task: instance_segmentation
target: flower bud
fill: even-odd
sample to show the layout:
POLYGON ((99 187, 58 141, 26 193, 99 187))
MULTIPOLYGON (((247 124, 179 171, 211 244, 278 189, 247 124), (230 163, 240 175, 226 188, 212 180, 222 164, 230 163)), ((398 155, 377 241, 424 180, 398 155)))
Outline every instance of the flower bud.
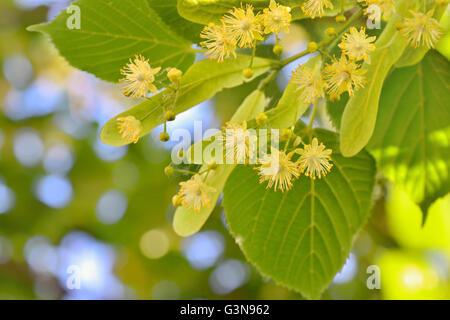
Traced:
POLYGON ((171 68, 168 73, 167 75, 170 81, 175 84, 179 82, 181 79, 183 74, 182 71, 176 68, 171 68))
POLYGON ((177 194, 172 197, 172 204, 176 207, 178 207, 182 205, 182 198, 181 196, 177 194))
POLYGON ((267 115, 263 112, 262 112, 258 114, 257 113, 256 119, 257 125, 260 126, 264 125, 267 121, 268 119, 267 115))
POLYGON ((289 139, 292 134, 293 133, 291 129, 287 128, 283 128, 285 129, 282 129, 280 137, 282 141, 289 139))
POLYGON ((164 117, 166 121, 171 121, 175 120, 176 115, 175 114, 172 110, 168 110, 165 114, 164 117))
POLYGON ((278 44, 274 46, 273 50, 274 54, 279 55, 281 55, 283 53, 284 49, 281 45, 278 44))
POLYGON ((247 68, 243 70, 243 74, 244 78, 249 79, 253 77, 254 73, 252 69, 248 68, 247 68))
POLYGON ((164 173, 165 173, 167 177, 171 177, 172 176, 174 172, 174 168, 172 166, 168 166, 164 169, 164 173))
POLYGON ((346 17, 344 15, 340 15, 336 17, 336 22, 341 23, 345 22, 346 21, 347 21, 346 17))
POLYGON ((307 48, 308 52, 312 53, 316 52, 318 48, 318 44, 317 43, 312 41, 308 43, 307 48))
POLYGON ((215 161, 211 161, 207 163, 207 166, 209 170, 215 170, 217 167, 217 163, 215 161))
POLYGON ((170 137, 168 133, 166 132, 162 132, 159 137, 160 141, 165 142, 169 141, 170 139, 170 137))
POLYGON ((332 36, 336 34, 336 32, 335 28, 331 27, 329 29, 328 27, 325 31, 325 32, 328 36, 332 36))

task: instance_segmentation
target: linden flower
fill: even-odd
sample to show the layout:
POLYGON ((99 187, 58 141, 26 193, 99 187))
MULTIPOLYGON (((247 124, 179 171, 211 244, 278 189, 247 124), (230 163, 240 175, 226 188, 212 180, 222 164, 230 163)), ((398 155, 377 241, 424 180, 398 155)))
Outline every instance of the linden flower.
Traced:
POLYGON ((417 48, 422 45, 426 46, 430 49, 435 47, 436 44, 439 40, 443 34, 441 27, 436 19, 432 18, 435 10, 431 10, 426 14, 419 12, 410 11, 413 16, 412 18, 405 18, 403 22, 399 24, 398 28, 401 35, 406 38, 409 44, 413 47, 417 48))
POLYGON ((200 213, 200 209, 209 205, 210 201, 209 194, 216 191, 215 189, 209 186, 203 182, 199 174, 195 174, 191 179, 184 182, 180 182, 181 187, 178 193, 179 198, 178 198, 182 205, 188 209, 192 209, 200 213))
POLYGON ((129 63, 119 72, 126 77, 118 81, 126 84, 123 90, 124 94, 133 98, 139 98, 144 96, 150 91, 156 93, 158 90, 153 83, 155 80, 155 76, 161 69, 160 67, 152 69, 148 61, 144 57, 140 55, 136 55, 133 62, 131 58, 129 63))
POLYGON ((322 142, 319 146, 318 138, 313 138, 312 143, 307 145, 304 145, 304 149, 297 149, 296 152, 300 154, 300 158, 298 162, 300 166, 300 171, 305 173, 305 176, 315 179, 317 176, 320 180, 321 177, 326 175, 331 169, 333 165, 328 162, 331 160, 330 156, 332 152, 332 149, 326 149, 322 142))
POLYGON ((376 38, 375 36, 371 37, 367 37, 364 26, 363 28, 362 26, 360 32, 354 27, 350 28, 350 33, 346 33, 342 38, 342 42, 338 45, 342 50, 349 58, 357 61, 364 60, 368 63, 370 63, 370 59, 368 55, 369 52, 373 52, 375 49, 375 45, 371 42, 374 42, 376 38))
POLYGON ((238 46, 242 48, 249 47, 253 47, 255 40, 263 40, 262 34, 261 17, 259 14, 255 15, 253 11, 253 6, 247 5, 245 9, 243 8, 235 8, 231 10, 228 14, 224 16, 222 20, 225 26, 226 32, 237 42, 238 46))
POLYGON ((245 120, 242 125, 241 125, 235 123, 227 122, 223 129, 226 131, 218 136, 218 141, 224 146, 227 163, 231 160, 238 164, 243 164, 248 162, 248 158, 252 158, 256 144, 257 138, 255 134, 253 134, 247 130, 247 124, 245 120))
POLYGON ((119 133, 122 134, 122 139, 128 142, 137 143, 139 139, 142 128, 141 121, 137 120, 134 116, 128 116, 126 117, 121 117, 117 119, 119 133))
POLYGON ((303 4, 302 9, 305 15, 309 16, 313 19, 317 17, 322 17, 325 13, 325 8, 333 9, 334 7, 332 3, 328 0, 308 0, 303 4))
POLYGON ((258 161, 262 165, 255 169, 259 171, 258 174, 260 177, 260 184, 268 180, 267 190, 273 186, 274 186, 274 191, 281 190, 282 192, 290 190, 292 186, 292 180, 299 177, 300 173, 297 164, 291 161, 291 158, 295 152, 287 154, 284 152, 272 147, 270 155, 266 155, 258 161))
POLYGON ((207 39, 199 44, 208 50, 204 55, 208 55, 210 59, 217 59, 218 62, 222 62, 225 58, 229 58, 231 56, 236 57, 235 48, 237 43, 226 32, 224 26, 219 26, 211 23, 204 28, 200 35, 200 38, 207 39))
POLYGON ((288 7, 277 4, 275 0, 271 0, 270 3, 269 8, 264 9, 264 24, 265 28, 264 32, 267 34, 272 33, 278 33, 282 30, 289 33, 289 29, 290 23, 292 18, 290 13, 291 9, 288 7))
POLYGON ((347 91, 351 97, 354 95, 354 91, 364 86, 366 79, 364 75, 368 70, 360 69, 360 66, 356 63, 347 59, 346 55, 342 55, 339 61, 335 57, 332 64, 327 66, 324 70, 324 77, 328 93, 332 99, 339 99, 341 94, 347 91))
POLYGON ((358 0, 358 2, 364 2, 364 6, 365 5, 369 7, 364 10, 364 12, 368 17, 372 21, 378 18, 378 13, 377 11, 373 11, 373 6, 377 6, 381 11, 382 15, 384 21, 388 20, 391 15, 395 12, 395 8, 394 3, 390 0, 358 0))
POLYGON ((321 98, 325 96, 324 90, 325 84, 322 77, 319 64, 316 64, 314 69, 302 66, 301 65, 294 71, 291 79, 293 83, 297 85, 297 90, 301 90, 300 101, 306 104, 316 103, 314 102, 319 98, 321 98))

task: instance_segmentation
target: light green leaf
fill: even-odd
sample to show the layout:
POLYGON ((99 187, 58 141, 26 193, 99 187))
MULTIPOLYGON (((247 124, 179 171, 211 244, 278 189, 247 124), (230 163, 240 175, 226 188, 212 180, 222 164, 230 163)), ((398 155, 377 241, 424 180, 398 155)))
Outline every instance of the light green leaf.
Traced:
POLYGON ((389 22, 382 34, 376 43, 376 50, 371 56, 371 64, 364 63, 363 68, 368 69, 366 74, 367 82, 364 88, 358 90, 354 97, 350 98, 342 117, 341 124, 341 135, 340 139, 341 147, 341 151, 344 156, 353 156, 363 149, 369 141, 373 133, 375 126, 378 109, 379 99, 384 81, 395 62, 400 58, 406 47, 406 41, 401 36, 396 28, 396 24, 403 19, 401 15, 408 11, 409 5, 408 0, 403 0, 398 9, 398 14, 390 18, 389 22))
MULTIPOLYGON (((210 195, 210 204, 206 207, 202 208, 199 213, 192 210, 180 207, 176 210, 173 223, 174 230, 179 235, 185 237, 197 232, 198 232, 207 220, 215 207, 218 198, 222 192, 224 186, 229 176, 235 167, 235 165, 231 165, 219 164, 217 169, 209 173, 204 182, 215 189, 215 192, 210 195)), ((259 113, 263 111, 267 102, 264 93, 259 90, 254 90, 244 101, 230 120, 237 123, 253 118, 259 113)), ((201 171, 207 168, 204 165, 200 170, 201 171)), ((206 162, 211 159, 205 159, 206 162)))
POLYGON ((380 102, 380 109, 374 134, 369 145, 378 161, 379 169, 393 181, 396 186, 406 191, 413 200, 421 206, 425 215, 429 206, 438 198, 450 192, 450 72, 450 63, 445 58, 435 51, 430 51, 420 63, 414 66, 395 70, 387 79, 382 94, 380 102))
POLYGON ((49 35, 61 55, 65 57, 72 66, 91 73, 104 80, 115 82, 121 77, 120 70, 134 55, 141 54, 150 60, 152 67, 176 67, 184 71, 193 63, 195 55, 190 42, 175 34, 160 18, 150 6, 148 0, 135 0, 131 1, 115 0, 79 0, 72 4, 80 7, 80 13, 81 22, 80 29, 69 29, 66 25, 68 18, 72 15, 63 10, 51 23, 32 26, 27 30, 44 32, 49 35))
MULTIPOLYGON (((174 112, 178 114, 210 98, 223 89, 238 86, 247 81, 242 75, 242 71, 249 66, 251 57, 239 55, 237 59, 227 59, 222 63, 218 63, 214 60, 204 60, 195 64, 186 72, 181 81, 179 93, 174 112)), ((158 125, 164 122, 164 113, 167 108, 172 105, 175 98, 175 92, 171 89, 166 89, 134 107, 118 115, 107 122, 104 126, 101 133, 101 138, 104 143, 115 146, 120 146, 128 143, 121 138, 117 128, 117 118, 131 115, 140 120, 143 128, 141 136, 148 134, 154 128, 158 125)), ((259 58, 255 58, 253 64, 254 78, 268 71, 275 62, 271 60, 259 58)))
POLYGON ((371 197, 375 179, 375 162, 365 150, 352 158, 345 158, 339 152, 338 137, 333 133, 318 129, 313 134, 329 148, 333 149, 332 160, 335 165, 325 179, 315 180, 302 176, 295 181, 292 191, 282 193, 267 189, 265 184, 259 184, 255 170, 244 166, 238 166, 229 177, 224 190, 224 205, 228 224, 231 232, 247 258, 262 274, 291 289, 298 291, 308 298, 318 298, 334 276, 341 268, 349 254, 354 236, 367 220, 371 204, 371 197))
MULTIPOLYGON (((270 0, 253 0, 249 1, 235 0, 178 0, 178 9, 181 16, 191 21, 202 24, 207 24, 211 22, 218 22, 222 17, 226 13, 234 7, 239 7, 243 4, 252 4, 256 10, 262 10, 268 7, 270 0)), ((277 3, 288 6, 292 9, 291 13, 293 20, 297 20, 307 18, 304 14, 301 8, 303 2, 296 0, 278 0, 277 3)), ((337 15, 340 11, 340 0, 330 0, 334 5, 334 9, 327 9, 325 16, 332 16, 337 15)), ((344 8, 348 8, 355 5, 354 1, 348 0, 344 0, 344 8)))
POLYGON ((148 0, 151 8, 155 10, 165 23, 178 34, 184 38, 194 43, 200 42, 200 34, 204 26, 199 24, 193 23, 181 17, 178 12, 177 7, 177 0, 148 0))

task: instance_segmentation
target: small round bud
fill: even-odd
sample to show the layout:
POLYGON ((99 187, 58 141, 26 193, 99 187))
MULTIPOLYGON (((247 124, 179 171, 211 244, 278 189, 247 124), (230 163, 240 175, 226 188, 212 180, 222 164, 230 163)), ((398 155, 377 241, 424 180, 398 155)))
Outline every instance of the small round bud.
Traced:
POLYGON ((214 161, 209 161, 207 164, 208 169, 211 170, 215 170, 217 167, 217 163, 214 161))
POLYGON ((176 207, 178 207, 182 205, 182 198, 181 196, 177 194, 172 197, 172 204, 176 207))
POLYGON ((166 121, 174 121, 176 116, 174 112, 171 110, 167 110, 164 116, 164 117, 166 121))
POLYGON ((171 177, 172 176, 174 172, 174 168, 171 166, 167 166, 166 168, 165 166, 164 173, 165 173, 167 177, 171 177))
POLYGON ((165 142, 169 141, 170 139, 170 137, 168 133, 166 132, 162 132, 159 136, 160 141, 165 142))
POLYGON ((181 79, 183 74, 182 71, 176 68, 171 68, 168 73, 167 75, 170 81, 175 84, 176 83, 178 83, 181 79))
POLYGON ((279 55, 281 55, 283 53, 284 49, 281 45, 278 44, 274 46, 273 49, 274 54, 279 55))
POLYGON ((182 149, 178 151, 178 156, 179 158, 183 158, 184 154, 184 150, 182 149))
POLYGON ((308 43, 307 48, 308 52, 312 53, 317 51, 318 47, 318 44, 317 43, 312 41, 308 43))
POLYGON ((247 68, 243 70, 243 74, 244 78, 249 79, 253 77, 254 73, 252 69, 248 68, 247 68))
POLYGON ((262 126, 263 125, 267 122, 268 118, 266 114, 264 112, 260 112, 262 113, 257 114, 256 119, 255 117, 258 126, 262 126))
POLYGON ((344 15, 340 15, 336 17, 336 22, 341 23, 345 22, 346 21, 347 21, 346 17, 344 15))
POLYGON ((325 31, 325 32, 328 36, 332 36, 336 34, 336 32, 335 28, 331 27, 329 29, 328 27, 325 31))
POLYGON ((292 134, 293 133, 291 129, 287 128, 283 128, 285 129, 282 129, 281 134, 280 136, 281 140, 285 140, 289 139, 292 134))

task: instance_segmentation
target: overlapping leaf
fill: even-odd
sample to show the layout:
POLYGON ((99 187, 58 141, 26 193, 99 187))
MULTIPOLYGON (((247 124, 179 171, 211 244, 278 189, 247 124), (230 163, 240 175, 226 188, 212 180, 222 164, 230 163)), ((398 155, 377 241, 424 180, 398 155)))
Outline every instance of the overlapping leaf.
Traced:
POLYGON ((150 6, 149 0, 135 0, 131 1, 117 0, 80 0, 72 3, 80 8, 80 16, 81 22, 80 29, 71 29, 67 28, 67 22, 72 13, 62 12, 51 23, 32 26, 27 30, 44 32, 49 35, 62 56, 66 58, 70 64, 77 68, 91 73, 104 80, 115 82, 120 78, 120 70, 135 54, 141 54, 150 59, 151 66, 176 67, 185 71, 193 62, 195 56, 190 42, 179 36, 166 25, 150 6))
POLYGON ((374 135, 368 147, 374 151, 379 164, 379 169, 389 177, 399 187, 406 191, 415 202, 420 204, 425 213, 430 204, 439 197, 443 196, 450 191, 450 71, 450 62, 435 51, 431 51, 419 64, 411 67, 398 69, 389 76, 384 87, 380 103, 380 110, 374 135))
MULTIPOLYGON (((178 0, 178 8, 180 15, 191 21, 203 24, 207 24, 210 22, 217 22, 227 12, 234 7, 239 7, 243 4, 252 4, 256 10, 261 10, 268 7, 270 0, 249 0, 245 1, 239 0, 178 0)), ((288 6, 292 9, 291 13, 294 20, 308 18, 304 14, 301 7, 304 2, 296 0, 278 0, 277 3, 288 6)), ((341 0, 331 0, 335 8, 326 10, 326 15, 336 15, 341 9, 340 4, 341 0)), ((343 7, 354 6, 354 1, 344 0, 343 7)))
MULTIPOLYGON (((240 56, 236 59, 228 59, 222 63, 218 63, 214 60, 203 60, 193 65, 186 73, 183 77, 180 83, 180 89, 174 110, 176 114, 180 113, 212 97, 218 92, 225 88, 229 88, 241 85, 245 80, 242 71, 249 66, 251 57, 247 56, 240 56)), ((108 121, 104 126, 101 133, 101 138, 104 143, 115 146, 127 144, 128 142, 123 140, 117 129, 117 118, 131 115, 142 122, 143 129, 140 136, 148 134, 155 127, 164 122, 164 113, 166 109, 174 103, 176 94, 172 89, 168 89, 155 95, 143 102, 108 121)), ((254 78, 269 70, 274 62, 267 59, 255 58, 253 64, 254 78)))
POLYGON ((332 158, 335 166, 325 179, 315 181, 303 176, 295 182, 292 190, 284 193, 266 189, 265 185, 258 183, 258 175, 250 168, 241 165, 235 169, 228 180, 224 190, 224 205, 230 230, 246 256, 258 269, 262 273, 283 285, 301 292, 306 297, 317 298, 341 268, 349 254, 354 236, 368 218, 371 202, 371 196, 374 184, 375 164, 371 156, 365 150, 351 158, 345 158, 339 152, 338 137, 333 133, 322 130, 318 130, 313 133, 333 151, 332 158))

